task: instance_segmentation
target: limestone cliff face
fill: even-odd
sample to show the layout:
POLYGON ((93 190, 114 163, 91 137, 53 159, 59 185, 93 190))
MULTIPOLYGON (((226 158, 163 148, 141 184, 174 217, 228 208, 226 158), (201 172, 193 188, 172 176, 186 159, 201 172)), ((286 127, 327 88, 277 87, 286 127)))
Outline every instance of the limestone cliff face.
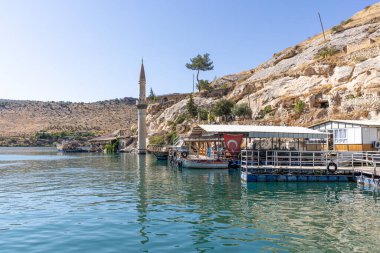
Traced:
MULTIPOLYGON (((232 90, 224 97, 239 103, 246 102, 250 105, 254 124, 267 124, 308 125, 315 122, 332 118, 358 119, 363 118, 380 118, 380 2, 364 9, 356 14, 350 19, 334 27, 326 32, 326 41, 321 33, 301 43, 273 55, 273 57, 256 68, 251 70, 222 77, 213 82, 214 88, 223 87, 228 87, 232 90), (293 109, 298 100, 306 103, 301 113, 293 109), (260 112, 265 106, 270 106, 272 111, 263 116, 260 112)), ((168 108, 157 112, 148 119, 149 133, 157 133, 167 129, 166 120, 172 120, 185 110, 186 100, 182 100, 168 108)), ((203 98, 195 93, 195 100, 198 105, 210 107, 218 98, 203 98)))

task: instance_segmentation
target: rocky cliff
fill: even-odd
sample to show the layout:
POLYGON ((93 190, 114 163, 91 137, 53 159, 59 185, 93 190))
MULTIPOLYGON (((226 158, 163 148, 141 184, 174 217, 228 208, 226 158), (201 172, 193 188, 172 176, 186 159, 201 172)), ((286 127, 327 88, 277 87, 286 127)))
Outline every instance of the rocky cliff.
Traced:
MULTIPOLYGON (((248 103, 252 111, 252 120, 248 123, 259 124, 306 125, 331 118, 352 119, 370 118, 371 119, 380 118, 380 3, 368 7, 354 15, 353 17, 326 31, 326 39, 321 33, 297 45, 274 54, 273 57, 256 68, 243 72, 222 77, 212 83, 214 89, 230 89, 231 91, 224 97, 237 103, 248 103), (296 103, 303 104, 302 108, 295 110, 296 103)), ((163 107, 148 117, 148 127, 151 134, 167 131, 172 128, 171 124, 175 118, 186 110, 186 99, 167 107, 163 107)), ((220 97, 205 98, 202 94, 195 94, 195 102, 199 107, 210 108, 220 97)))

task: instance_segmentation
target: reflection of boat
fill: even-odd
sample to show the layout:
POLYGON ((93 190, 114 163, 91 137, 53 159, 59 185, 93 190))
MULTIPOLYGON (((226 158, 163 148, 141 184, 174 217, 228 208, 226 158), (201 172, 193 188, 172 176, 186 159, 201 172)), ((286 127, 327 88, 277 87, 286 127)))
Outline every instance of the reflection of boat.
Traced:
POLYGON ((80 143, 76 141, 63 141, 60 145, 58 142, 57 146, 57 150, 60 152, 89 152, 89 147, 84 147, 80 146, 80 143))
POLYGON ((376 179, 372 178, 362 175, 356 177, 357 184, 372 187, 380 188, 380 179, 376 179))

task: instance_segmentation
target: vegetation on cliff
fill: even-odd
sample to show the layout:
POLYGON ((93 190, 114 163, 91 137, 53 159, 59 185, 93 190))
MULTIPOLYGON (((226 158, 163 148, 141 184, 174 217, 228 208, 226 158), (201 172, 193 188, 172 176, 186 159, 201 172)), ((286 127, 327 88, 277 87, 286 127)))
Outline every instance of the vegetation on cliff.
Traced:
MULTIPOLYGON (((299 44, 274 54, 272 58, 253 69, 234 74, 223 76, 215 80, 206 88, 198 87, 203 92, 193 93, 193 100, 198 109, 202 108, 204 114, 208 115, 207 122, 226 120, 239 121, 244 120, 244 124, 302 125, 306 126, 329 118, 352 119, 380 119, 380 2, 361 11, 337 26, 326 31, 326 40, 321 33, 312 37, 299 44)), ((166 132, 173 128, 166 123, 166 119, 175 123, 178 116, 184 124, 177 124, 176 129, 180 134, 190 130, 182 125, 194 125, 206 118, 192 119, 182 118, 186 110, 186 101, 177 101, 169 107, 164 108, 149 116, 148 125, 151 134, 166 132)))

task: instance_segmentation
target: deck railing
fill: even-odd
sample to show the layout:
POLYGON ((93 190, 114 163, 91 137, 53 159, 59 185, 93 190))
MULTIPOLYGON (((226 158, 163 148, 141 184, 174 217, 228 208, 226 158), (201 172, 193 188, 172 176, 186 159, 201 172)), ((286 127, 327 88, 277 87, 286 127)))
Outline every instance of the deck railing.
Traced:
POLYGON ((253 168, 297 168, 301 169, 314 167, 315 168, 320 167, 318 168, 326 167, 330 162, 334 162, 339 167, 354 169, 367 168, 373 168, 376 176, 376 170, 380 163, 380 152, 346 152, 324 151, 301 151, 279 150, 241 150, 241 164, 244 169, 253 168))

